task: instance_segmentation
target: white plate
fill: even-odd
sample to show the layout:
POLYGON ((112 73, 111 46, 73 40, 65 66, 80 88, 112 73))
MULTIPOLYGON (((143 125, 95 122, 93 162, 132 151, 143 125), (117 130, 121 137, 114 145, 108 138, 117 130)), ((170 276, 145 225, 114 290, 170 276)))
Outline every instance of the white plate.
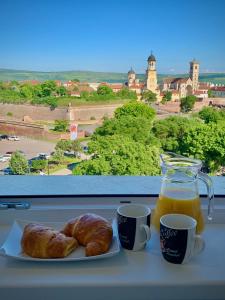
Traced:
MULTIPOLYGON (((33 258, 23 253, 21 247, 20 243, 23 231, 26 224, 31 223, 31 221, 15 220, 13 224, 11 229, 4 243, 0 249, 0 254, 7 257, 11 257, 20 260, 32 261, 53 262, 59 262, 72 261, 93 260, 105 258, 113 256, 119 253, 120 249, 120 245, 119 243, 117 229, 115 219, 112 224, 113 230, 113 237, 111 245, 109 251, 106 253, 101 255, 86 257, 85 254, 85 247, 79 246, 78 248, 65 258, 49 259, 33 258)), ((64 223, 54 222, 49 223, 44 222, 40 222, 41 224, 52 227, 57 230, 63 228, 64 223)), ((40 223, 38 222, 32 222, 35 223, 40 223)))

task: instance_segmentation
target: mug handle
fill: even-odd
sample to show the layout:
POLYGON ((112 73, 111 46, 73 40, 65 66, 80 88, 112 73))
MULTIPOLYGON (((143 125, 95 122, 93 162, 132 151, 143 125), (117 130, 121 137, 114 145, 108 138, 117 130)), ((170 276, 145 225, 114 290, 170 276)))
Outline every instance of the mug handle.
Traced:
POLYGON ((151 231, 149 226, 142 224, 141 227, 142 228, 145 230, 146 236, 146 240, 145 241, 140 243, 141 246, 144 246, 149 239, 150 241, 151 235, 151 231))
POLYGON ((205 246, 205 242, 201 236, 200 235, 196 235, 195 238, 195 242, 193 251, 193 255, 196 255, 200 253, 204 250, 205 246))

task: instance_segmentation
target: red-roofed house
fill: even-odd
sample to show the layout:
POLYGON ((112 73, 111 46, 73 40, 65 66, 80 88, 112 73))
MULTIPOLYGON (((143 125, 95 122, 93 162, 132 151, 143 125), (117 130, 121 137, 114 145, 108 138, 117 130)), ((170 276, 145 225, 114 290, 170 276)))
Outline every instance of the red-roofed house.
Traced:
POLYGON ((212 93, 212 96, 217 97, 219 97, 224 98, 225 96, 225 86, 217 86, 210 88, 210 89, 212 93))

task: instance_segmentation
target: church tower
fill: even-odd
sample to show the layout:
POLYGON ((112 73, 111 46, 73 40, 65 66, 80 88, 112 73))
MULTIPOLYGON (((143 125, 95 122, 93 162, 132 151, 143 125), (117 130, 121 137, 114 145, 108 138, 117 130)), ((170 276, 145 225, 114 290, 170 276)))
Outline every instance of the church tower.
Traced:
POLYGON ((148 58, 148 67, 146 71, 146 79, 147 77, 146 86, 147 90, 149 90, 155 93, 157 88, 157 80, 156 65, 156 61, 155 57, 151 52, 151 54, 148 58))
POLYGON ((136 79, 136 74, 132 68, 132 66, 130 70, 128 73, 128 87, 129 87, 135 83, 136 79))
POLYGON ((199 64, 194 58, 190 63, 190 77, 192 81, 192 85, 193 91, 197 90, 198 88, 199 71, 199 64))

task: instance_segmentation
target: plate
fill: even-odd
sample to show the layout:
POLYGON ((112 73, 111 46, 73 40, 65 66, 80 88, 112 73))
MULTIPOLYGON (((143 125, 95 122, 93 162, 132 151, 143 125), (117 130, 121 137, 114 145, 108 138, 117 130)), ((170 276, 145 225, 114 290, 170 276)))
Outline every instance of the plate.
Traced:
POLYGON ((29 223, 40 223, 47 226, 52 227, 57 230, 62 229, 65 223, 58 222, 38 222, 19 220, 15 220, 9 233, 4 243, 0 249, 0 255, 13 258, 20 260, 30 261, 53 262, 77 261, 93 260, 107 258, 115 255, 119 253, 120 249, 120 244, 119 244, 116 221, 114 219, 112 223, 113 231, 113 237, 112 242, 110 248, 108 252, 100 255, 85 257, 85 247, 80 246, 68 256, 64 258, 49 259, 33 258, 23 253, 21 247, 20 243, 25 225, 29 223))

